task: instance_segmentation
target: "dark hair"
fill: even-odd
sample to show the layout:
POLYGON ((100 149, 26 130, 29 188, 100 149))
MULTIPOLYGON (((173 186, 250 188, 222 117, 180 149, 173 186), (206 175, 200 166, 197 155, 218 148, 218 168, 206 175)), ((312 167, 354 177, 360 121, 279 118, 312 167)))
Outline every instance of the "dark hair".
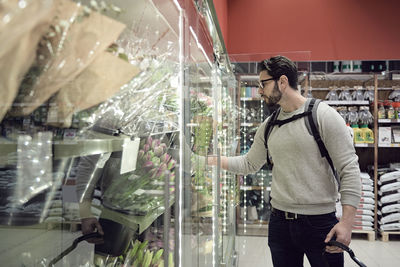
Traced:
POLYGON ((289 84, 293 89, 297 90, 298 79, 297 66, 289 59, 283 56, 278 55, 267 60, 263 60, 263 61, 259 63, 258 71, 260 72, 266 70, 270 76, 271 75, 275 80, 278 80, 282 75, 286 75, 288 79, 289 83, 289 84))

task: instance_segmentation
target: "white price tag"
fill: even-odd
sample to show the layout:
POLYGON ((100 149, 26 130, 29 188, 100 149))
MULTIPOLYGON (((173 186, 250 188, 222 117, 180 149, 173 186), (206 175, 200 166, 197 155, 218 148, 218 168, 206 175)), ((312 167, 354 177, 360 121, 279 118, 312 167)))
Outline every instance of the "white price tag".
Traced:
POLYGON ((122 154, 121 165, 120 174, 122 174, 133 171, 136 169, 136 165, 139 146, 140 142, 140 138, 135 138, 134 140, 126 139, 124 141, 122 154))
POLYGON ((145 192, 145 190, 139 189, 137 190, 132 194, 140 196, 141 195, 145 192))

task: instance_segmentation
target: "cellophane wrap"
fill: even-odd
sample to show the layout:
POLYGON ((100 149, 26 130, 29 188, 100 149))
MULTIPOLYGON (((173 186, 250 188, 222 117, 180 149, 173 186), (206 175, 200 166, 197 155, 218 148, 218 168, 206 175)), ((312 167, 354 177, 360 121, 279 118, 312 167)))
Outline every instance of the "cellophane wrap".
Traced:
POLYGON ((6 114, 18 93, 18 89, 23 77, 33 63, 35 58, 37 45, 43 34, 47 31, 54 13, 54 9, 53 0, 27 0, 23 1, 15 0, 4 0, 0 2, 0 92, 2 99, 0 102, 0 123, 6 114))
POLYGON ((56 10, 56 14, 52 18, 52 23, 50 28, 44 37, 40 42, 37 53, 35 64, 30 71, 30 78, 21 89, 17 99, 18 107, 13 110, 12 114, 16 116, 27 115, 31 113, 53 95, 83 72, 91 63, 115 41, 124 29, 125 25, 87 7, 69 0, 54 0, 56 10))
POLYGON ((88 126, 81 130, 81 134, 89 130, 94 126, 109 129, 117 130, 129 136, 145 137, 151 135, 155 135, 178 130, 178 122, 177 85, 178 81, 177 72, 177 65, 173 62, 168 62, 169 53, 155 57, 151 55, 146 55, 137 63, 141 69, 141 73, 121 88, 119 92, 111 98, 99 106, 97 110, 87 119, 88 126))

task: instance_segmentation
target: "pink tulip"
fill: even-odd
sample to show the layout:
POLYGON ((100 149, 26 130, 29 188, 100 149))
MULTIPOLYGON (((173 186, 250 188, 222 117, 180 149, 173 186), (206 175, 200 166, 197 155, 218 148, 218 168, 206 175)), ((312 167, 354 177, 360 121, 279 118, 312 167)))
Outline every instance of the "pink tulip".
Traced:
POLYGON ((147 152, 150 150, 150 145, 149 144, 145 144, 143 148, 144 151, 147 152))
POLYGON ((146 161, 144 165, 143 164, 144 168, 145 168, 149 170, 154 167, 154 163, 150 161, 146 161))
POLYGON ((147 143, 150 147, 152 144, 153 140, 151 136, 149 136, 147 140, 147 143))
POLYGON ((141 160, 143 159, 145 153, 144 150, 140 149, 142 150, 139 150, 138 155, 138 159, 141 160))
POLYGON ((153 139, 152 145, 151 145, 153 149, 158 146, 160 145, 161 141, 159 139, 155 139, 154 141, 153 139))
POLYGON ((168 154, 163 154, 160 158, 162 162, 167 163, 168 163, 168 162, 171 158, 172 157, 168 154))
POLYGON ((154 154, 159 157, 164 153, 163 150, 164 149, 160 146, 158 146, 154 148, 154 154))

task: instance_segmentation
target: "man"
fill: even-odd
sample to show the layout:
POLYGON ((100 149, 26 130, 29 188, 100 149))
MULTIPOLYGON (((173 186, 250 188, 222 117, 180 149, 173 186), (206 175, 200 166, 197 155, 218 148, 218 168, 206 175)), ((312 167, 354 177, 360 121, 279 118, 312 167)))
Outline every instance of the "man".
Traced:
MULTIPOLYGON (((339 174, 341 201, 343 208, 343 215, 338 223, 335 214, 335 204, 338 194, 338 188, 332 171, 326 158, 322 158, 317 144, 312 135, 308 131, 303 117, 280 126, 273 127, 268 139, 268 154, 272 157, 273 167, 272 172, 271 201, 272 210, 269 225, 268 243, 271 251, 274 266, 281 267, 285 266, 292 267, 303 266, 303 259, 305 253, 312 266, 344 266, 343 251, 337 247, 325 246, 329 240, 334 239, 347 245, 350 243, 352 226, 359 201, 361 190, 360 173, 357 156, 353 147, 353 141, 341 116, 333 109, 324 103, 319 103, 317 111, 317 119, 321 136, 335 167, 339 174)), ((297 66, 287 58, 282 56, 276 56, 262 62, 259 77, 259 93, 268 105, 279 105, 281 109, 276 120, 285 120, 297 114, 303 113, 308 100, 301 95, 297 89, 297 66)), ((257 130, 252 147, 246 155, 234 157, 221 157, 222 168, 232 172, 244 175, 258 171, 266 162, 267 156, 267 150, 264 143, 264 133, 269 117, 257 130)), ((208 164, 216 165, 216 157, 208 157, 208 164)))

